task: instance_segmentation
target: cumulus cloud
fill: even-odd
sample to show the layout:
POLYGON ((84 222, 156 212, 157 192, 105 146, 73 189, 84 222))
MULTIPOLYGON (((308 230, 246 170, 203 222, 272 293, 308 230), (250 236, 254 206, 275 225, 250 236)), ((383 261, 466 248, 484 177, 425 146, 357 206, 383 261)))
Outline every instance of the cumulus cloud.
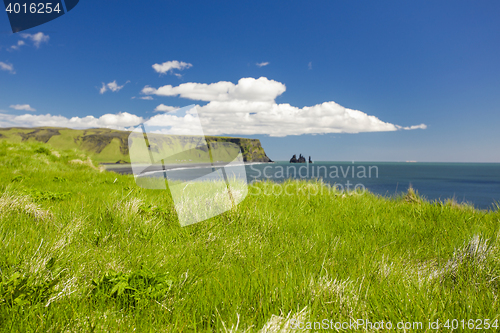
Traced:
POLYGON ((12 74, 15 74, 15 71, 13 65, 9 63, 3 62, 0 61, 0 70, 8 71, 12 74))
MULTIPOLYGON (((425 129, 425 124, 405 127, 380 120, 375 116, 356 110, 346 108, 332 101, 301 108, 285 103, 279 104, 274 100, 286 90, 285 84, 262 77, 258 79, 250 78, 242 78, 235 84, 223 81, 210 84, 198 83, 185 83, 175 87, 168 85, 158 88, 147 86, 143 88, 142 93, 147 95, 168 96, 178 96, 189 99, 210 102, 203 106, 198 106, 197 110, 206 135, 245 135, 264 134, 280 137, 291 135, 337 133, 351 133, 425 129)), ((169 123, 172 128, 172 134, 184 134, 189 133, 192 123, 191 115, 180 116, 168 114, 161 114, 151 118, 150 123, 169 123)))
MULTIPOLYGON (((153 69, 158 73, 163 74, 169 73, 167 72, 172 71, 175 69, 180 70, 187 69, 193 66, 192 65, 192 64, 181 61, 181 62, 175 60, 171 61, 168 61, 161 64, 154 64, 152 65, 153 69)), ((176 74, 174 75, 178 76, 181 74, 176 74)))
POLYGON ((104 94, 108 89, 112 91, 113 92, 117 92, 123 88, 126 84, 130 82, 131 81, 124 82, 126 83, 120 86, 117 83, 115 79, 114 81, 107 84, 103 83, 102 82, 102 86, 100 89, 100 94, 104 94))
POLYGON ((153 97, 151 96, 142 96, 144 97, 140 97, 140 99, 147 100, 153 100, 153 97))
POLYGON ((93 116, 67 118, 63 116, 58 116, 49 114, 43 115, 38 115, 28 114, 20 115, 0 114, 0 127, 13 127, 18 126, 29 127, 52 126, 58 127, 79 128, 109 128, 123 130, 141 123, 145 120, 144 119, 135 115, 124 112, 116 114, 106 114, 97 118, 93 116))
POLYGON ((279 82, 262 77, 258 79, 250 78, 241 78, 236 85, 232 82, 222 81, 210 84, 188 82, 175 87, 168 85, 163 86, 157 89, 147 86, 142 89, 142 93, 147 95, 170 96, 179 96, 188 99, 206 101, 228 101, 235 100, 258 101, 274 101, 275 98, 283 93, 286 89, 285 85, 279 82))
POLYGON ((30 111, 35 111, 37 110, 33 108, 28 104, 17 104, 15 105, 10 105, 10 108, 17 110, 30 111))
POLYGON ((163 104, 159 104, 154 110, 156 112, 169 112, 174 111, 180 108, 177 107, 169 106, 163 104))
POLYGON ((259 67, 263 67, 268 65, 271 63, 267 62, 263 62, 255 64, 259 67))
POLYGON ((207 134, 211 135, 234 134, 243 134, 247 135, 258 134, 267 134, 271 136, 281 137, 291 135, 337 133, 348 133, 394 131, 398 129, 396 125, 381 120, 374 116, 359 111, 346 108, 334 102, 327 102, 309 107, 298 108, 286 103, 282 104, 277 104, 273 102, 236 101, 223 102, 215 101, 198 108, 202 125, 207 134))
MULTIPOLYGON (((205 105, 196 107, 199 120, 194 112, 172 114, 176 107, 161 104, 156 107, 155 111, 162 112, 150 118, 147 122, 160 126, 169 126, 169 134, 198 134, 196 125, 201 122, 205 135, 251 135, 260 134, 278 137, 307 134, 347 133, 374 132, 425 129, 426 125, 401 126, 387 122, 361 111, 346 108, 330 100, 313 106, 296 107, 286 103, 277 104, 274 100, 286 90, 285 84, 262 77, 258 79, 250 78, 241 78, 237 84, 223 81, 210 84, 196 83, 186 83, 175 87, 164 86, 157 89, 147 86, 143 89, 143 95, 175 96, 209 102, 205 105)), ((97 118, 92 116, 67 118, 62 116, 25 114, 20 116, 0 114, 0 126, 58 126, 74 128, 106 127, 124 130, 142 123, 145 119, 129 113, 107 114, 97 118)))
POLYGON ((35 47, 39 48, 41 44, 41 43, 48 42, 50 38, 49 36, 42 33, 43 32, 39 32, 35 34, 29 34, 25 33, 21 34, 21 37, 27 39, 31 40, 35 46, 35 47))

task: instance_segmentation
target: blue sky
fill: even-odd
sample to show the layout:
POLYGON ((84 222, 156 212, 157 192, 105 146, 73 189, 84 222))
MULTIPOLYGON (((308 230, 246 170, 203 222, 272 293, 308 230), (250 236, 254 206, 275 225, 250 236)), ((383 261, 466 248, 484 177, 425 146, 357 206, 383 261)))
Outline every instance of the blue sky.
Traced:
MULTIPOLYGON (((289 159, 293 154, 311 155, 314 160, 353 161, 385 161, 500 162, 500 19, 500 1, 355 1, 246 1, 175 2, 167 1, 102 1, 82 0, 71 12, 43 25, 15 34, 11 33, 6 13, 0 16, 0 126, 31 126, 54 125, 79 127, 100 126, 127 128, 152 117, 165 116, 164 112, 153 112, 160 104, 175 108, 195 103, 208 113, 207 133, 259 138, 269 157, 275 160, 289 159)), ((170 120, 176 117, 175 113, 166 112, 170 120)))

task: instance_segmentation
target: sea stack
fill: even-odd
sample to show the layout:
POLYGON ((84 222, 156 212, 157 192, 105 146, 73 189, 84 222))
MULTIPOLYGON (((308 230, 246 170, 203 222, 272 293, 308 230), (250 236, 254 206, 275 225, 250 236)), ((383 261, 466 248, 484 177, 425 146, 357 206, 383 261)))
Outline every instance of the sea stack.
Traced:
MULTIPOLYGON (((304 156, 301 155, 303 154, 299 154, 299 158, 297 158, 295 154, 294 154, 290 160, 290 163, 306 163, 306 160, 304 156)), ((311 159, 309 156, 309 161, 311 161, 311 159)))

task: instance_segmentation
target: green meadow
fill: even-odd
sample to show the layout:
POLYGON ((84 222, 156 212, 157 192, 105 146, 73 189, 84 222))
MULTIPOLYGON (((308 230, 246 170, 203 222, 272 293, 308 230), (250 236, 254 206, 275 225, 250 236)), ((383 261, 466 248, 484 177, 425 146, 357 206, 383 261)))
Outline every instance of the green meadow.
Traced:
MULTIPOLYGON (((56 127, 45 127, 29 128, 14 127, 10 128, 0 128, 0 140, 14 143, 29 142, 34 143, 39 142, 48 144, 56 150, 67 150, 78 149, 90 157, 93 161, 101 163, 130 163, 129 140, 130 131, 123 131, 104 128, 97 128, 81 130, 56 127)), ((206 163, 208 151, 202 147, 210 144, 219 154, 212 158, 223 160, 227 159, 227 155, 231 155, 231 161, 239 151, 235 151, 235 147, 240 147, 244 161, 265 162, 270 161, 258 139, 252 139, 216 136, 167 135, 149 134, 149 143, 152 154, 156 157, 158 152, 167 148, 170 156, 169 163, 182 163, 188 161, 195 163, 206 163)), ((139 148, 133 150, 132 154, 136 163, 140 161, 150 164, 150 156, 147 149, 143 150, 141 144, 144 144, 144 137, 141 133, 130 136, 133 148, 137 144, 139 148)))
MULTIPOLYGON (((271 195, 274 183, 262 181, 249 187, 247 197, 235 208, 208 220, 185 227, 180 226, 169 191, 143 189, 136 186, 133 176, 105 172, 82 152, 75 149, 64 150, 38 142, 0 142, 0 332, 47 332, 267 332, 316 331, 336 323, 358 322, 357 331, 378 331, 375 323, 391 323, 394 330, 399 323, 406 325, 405 331, 469 331, 472 325, 494 331, 499 326, 500 260, 500 211, 482 211, 452 202, 428 202, 411 189, 404 197, 388 198, 366 193, 343 193, 330 190, 319 181, 288 181, 288 194, 271 195), (439 321, 439 329, 429 329, 429 323, 439 321)), ((354 328, 337 326, 337 331, 351 332, 354 328)))

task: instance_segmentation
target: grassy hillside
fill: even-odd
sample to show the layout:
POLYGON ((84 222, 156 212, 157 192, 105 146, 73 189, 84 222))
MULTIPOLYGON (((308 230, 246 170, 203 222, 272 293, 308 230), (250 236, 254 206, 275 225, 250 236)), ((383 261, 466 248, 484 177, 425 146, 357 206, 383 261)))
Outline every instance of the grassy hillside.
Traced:
MULTIPOLYGON (((440 331, 451 331, 445 326, 448 319, 480 320, 483 328, 488 318, 490 329, 499 325, 500 260, 499 211, 487 212, 452 203, 425 203, 414 191, 394 200, 365 193, 342 193, 330 191, 322 183, 297 181, 280 184, 265 182, 251 186, 247 198, 236 208, 209 220, 183 228, 179 226, 169 192, 142 189, 135 186, 134 177, 101 171, 81 153, 70 150, 56 150, 42 143, 26 142, 19 144, 2 141, 0 147, 0 331, 40 331, 151 332, 278 332, 280 328, 307 327, 307 322, 332 323, 361 319, 372 322, 391 322, 395 329, 400 322, 410 322, 407 332, 424 331, 430 322, 440 321, 440 331), (286 194, 280 186, 288 186, 286 194)), ((376 331, 368 326, 356 326, 361 331, 376 331)))
MULTIPOLYGON (((102 163, 115 163, 119 161, 130 162, 128 142, 129 131, 122 131, 107 129, 96 129, 78 130, 65 128, 47 127, 40 127, 38 128, 0 128, 0 140, 5 140, 11 142, 40 142, 47 143, 60 150, 73 149, 75 148, 83 151, 89 155, 94 161, 102 163)), ((253 139, 206 136, 207 143, 219 143, 230 142, 240 146, 245 161, 254 162, 268 162, 270 161, 261 145, 259 140, 253 139)), ((180 151, 184 145, 196 137, 190 136, 169 136, 171 146, 180 151)), ((186 159, 196 160, 197 156, 195 153, 184 157, 186 159)))

